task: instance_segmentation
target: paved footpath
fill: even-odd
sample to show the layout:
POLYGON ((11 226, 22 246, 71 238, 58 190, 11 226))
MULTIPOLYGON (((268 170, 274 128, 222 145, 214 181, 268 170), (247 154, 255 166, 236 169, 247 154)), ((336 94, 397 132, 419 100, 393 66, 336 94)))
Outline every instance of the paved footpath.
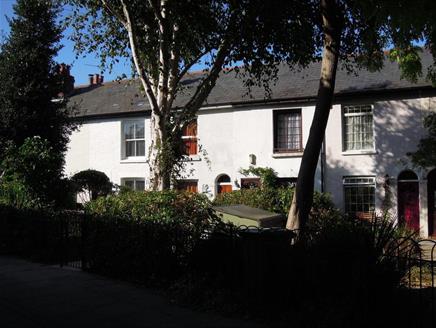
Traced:
POLYGON ((38 264, 15 258, 0 256, 0 328, 53 327, 61 328, 68 327, 215 327, 262 327, 257 324, 240 320, 224 318, 214 314, 197 312, 170 304, 167 299, 145 288, 124 282, 116 281, 80 271, 38 264))

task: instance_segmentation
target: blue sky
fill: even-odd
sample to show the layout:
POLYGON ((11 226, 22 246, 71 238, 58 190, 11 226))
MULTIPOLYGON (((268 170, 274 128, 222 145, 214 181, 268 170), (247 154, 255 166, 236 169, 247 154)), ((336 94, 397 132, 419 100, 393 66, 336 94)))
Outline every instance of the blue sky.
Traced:
MULTIPOLYGON (((72 66, 71 73, 75 78, 75 84, 78 85, 88 83, 88 74, 100 73, 99 63, 99 59, 97 58, 97 54, 91 54, 83 58, 84 57, 75 58, 76 56, 73 50, 73 43, 66 38, 69 32, 67 29, 64 33, 64 37, 61 42, 63 46, 55 60, 60 63, 64 62, 65 63, 72 66)), ((13 5, 16 0, 0 0, 0 36, 9 34, 9 28, 6 16, 11 17, 13 14, 13 5)), ((103 72, 106 81, 114 80, 119 76, 123 74, 130 76, 130 62, 123 60, 113 68, 113 72, 109 72, 107 71, 103 72)))

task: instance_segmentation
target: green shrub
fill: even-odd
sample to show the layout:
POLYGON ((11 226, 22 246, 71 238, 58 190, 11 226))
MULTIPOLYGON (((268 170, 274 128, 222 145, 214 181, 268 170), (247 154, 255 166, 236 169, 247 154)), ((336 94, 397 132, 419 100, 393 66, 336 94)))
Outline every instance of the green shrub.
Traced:
POLYGON ((269 167, 257 167, 251 166, 247 169, 241 169, 239 172, 245 176, 253 175, 259 177, 260 179, 261 188, 273 188, 278 187, 277 182, 277 172, 273 169, 269 167))
MULTIPOLYGON (((242 204, 253 207, 259 208, 281 214, 286 215, 288 214, 292 199, 294 190, 294 188, 288 187, 279 187, 277 188, 261 188, 243 189, 217 195, 214 201, 214 205, 229 205, 242 204)), ((337 211, 334 206, 329 194, 323 193, 315 192, 311 215, 316 219, 327 218, 337 215, 337 211)))
POLYGON ((143 192, 125 191, 117 195, 110 195, 106 197, 101 197, 88 203, 85 207, 86 212, 90 214, 95 214, 103 216, 116 217, 123 218, 135 221, 141 221, 146 220, 151 221, 170 222, 180 222, 189 227, 195 227, 200 230, 219 221, 214 215, 210 202, 205 195, 194 193, 187 193, 169 190, 170 191, 149 191, 143 192))
POLYGON ((108 195, 112 190, 113 185, 105 173, 95 170, 87 169, 89 170, 84 170, 77 173, 71 177, 71 180, 74 184, 77 192, 89 192, 90 194, 89 199, 95 199, 99 197, 108 195))
POLYGON ((143 192, 125 191, 117 195, 111 195, 99 198, 86 204, 85 209, 88 227, 87 242, 90 246, 87 251, 90 269, 99 272, 114 276, 160 284, 180 278, 186 271, 192 260, 192 252, 204 237, 205 233, 211 232, 216 226, 221 225, 221 221, 215 216, 210 203, 206 196, 201 194, 172 191, 151 191, 143 192))
POLYGON ((0 205, 11 206, 18 209, 29 208, 37 208, 42 206, 41 202, 33 196, 27 187, 22 183, 18 181, 2 181, 0 184, 0 205))
POLYGON ((31 207, 62 206, 71 195, 68 183, 64 179, 62 174, 63 160, 63 155, 55 151, 48 141, 37 136, 30 138, 26 138, 21 146, 10 144, 5 152, 5 158, 2 159, 0 165, 0 171, 2 175, 0 183, 0 195, 2 203, 20 207, 31 207))

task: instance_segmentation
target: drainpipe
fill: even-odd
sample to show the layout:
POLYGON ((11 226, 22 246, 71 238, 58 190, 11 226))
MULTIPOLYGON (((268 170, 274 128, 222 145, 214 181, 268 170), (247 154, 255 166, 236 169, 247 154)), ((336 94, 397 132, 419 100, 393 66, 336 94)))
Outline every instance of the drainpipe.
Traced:
POLYGON ((320 166, 321 184, 321 192, 324 192, 325 188, 324 182, 325 166, 325 160, 326 162, 325 153, 325 136, 322 145, 320 157, 321 167, 320 166))

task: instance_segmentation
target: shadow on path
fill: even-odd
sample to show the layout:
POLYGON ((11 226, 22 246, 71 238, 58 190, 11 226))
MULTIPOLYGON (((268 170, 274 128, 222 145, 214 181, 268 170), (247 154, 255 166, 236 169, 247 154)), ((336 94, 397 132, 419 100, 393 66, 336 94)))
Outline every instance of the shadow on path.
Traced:
POLYGON ((163 297, 152 292, 145 288, 131 284, 112 280, 80 271, 44 265, 10 257, 0 256, 0 324, 1 328, 18 327, 22 328, 27 327, 261 327, 260 325, 240 320, 224 318, 214 314, 202 313, 172 305, 163 297))

